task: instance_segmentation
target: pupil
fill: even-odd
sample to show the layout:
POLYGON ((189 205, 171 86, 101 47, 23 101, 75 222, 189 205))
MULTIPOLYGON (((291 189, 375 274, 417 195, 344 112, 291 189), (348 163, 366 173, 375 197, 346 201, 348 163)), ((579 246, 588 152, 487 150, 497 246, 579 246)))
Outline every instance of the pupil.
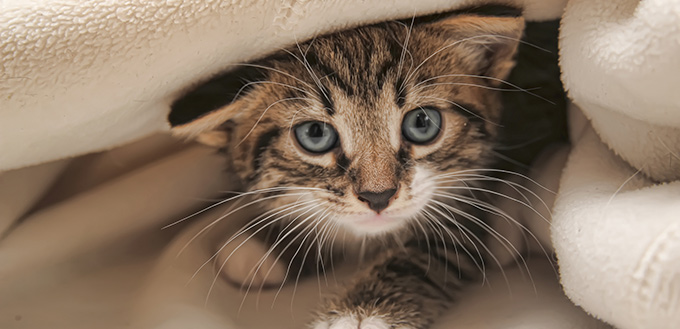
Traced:
POLYGON ((323 136, 323 130, 320 124, 313 124, 309 129, 308 133, 310 137, 315 138, 319 138, 323 136))
POLYGON ((421 113, 417 115, 415 124, 416 126, 416 128, 427 128, 429 125, 429 121, 427 116, 421 113))

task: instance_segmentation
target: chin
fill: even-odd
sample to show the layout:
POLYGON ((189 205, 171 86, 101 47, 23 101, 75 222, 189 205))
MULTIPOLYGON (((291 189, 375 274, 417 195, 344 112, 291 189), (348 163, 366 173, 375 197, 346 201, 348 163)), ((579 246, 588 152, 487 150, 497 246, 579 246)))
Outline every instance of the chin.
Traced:
POLYGON ((388 215, 371 213, 363 215, 349 217, 343 220, 343 224, 349 228, 356 236, 368 236, 381 235, 387 233, 394 232, 405 226, 408 219, 404 218, 393 217, 388 215))
POLYGON ((422 207, 409 207, 403 208, 387 209, 379 214, 372 212, 360 213, 351 215, 343 216, 339 219, 345 227, 346 227, 357 236, 361 237, 382 235, 396 232, 408 225, 408 223, 418 219, 418 215, 422 207))

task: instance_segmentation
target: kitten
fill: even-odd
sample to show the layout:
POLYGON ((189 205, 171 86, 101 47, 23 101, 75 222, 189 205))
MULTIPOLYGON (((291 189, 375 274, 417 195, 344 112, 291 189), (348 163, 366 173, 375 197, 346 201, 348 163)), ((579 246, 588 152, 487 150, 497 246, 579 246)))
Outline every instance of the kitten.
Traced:
POLYGON ((365 241, 368 250, 372 250, 371 265, 342 292, 327 300, 316 314, 311 326, 318 329, 381 328, 426 329, 455 299, 462 286, 481 278, 486 250, 479 246, 488 228, 482 220, 488 204, 476 198, 475 192, 488 187, 487 168, 493 168, 501 114, 500 87, 514 65, 513 58, 525 23, 518 10, 500 6, 484 6, 450 13, 366 26, 321 37, 254 62, 207 82, 176 102, 169 117, 175 132, 224 149, 245 190, 257 196, 256 204, 264 210, 241 231, 258 236, 255 240, 239 234, 220 247, 218 265, 228 280, 250 286, 276 286, 299 273, 317 268, 326 255, 334 253, 337 237, 345 237, 345 245, 365 241), (252 256, 252 251, 269 257, 252 256))

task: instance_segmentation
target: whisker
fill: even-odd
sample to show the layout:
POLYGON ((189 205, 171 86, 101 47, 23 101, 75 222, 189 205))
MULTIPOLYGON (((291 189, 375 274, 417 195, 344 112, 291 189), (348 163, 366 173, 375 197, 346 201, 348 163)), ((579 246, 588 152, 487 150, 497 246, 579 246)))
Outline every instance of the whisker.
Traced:
MULTIPOLYGON (((433 227, 437 227, 437 230, 440 236, 443 241, 442 244, 444 248, 445 254, 445 259, 450 260, 448 253, 448 247, 446 243, 446 239, 444 236, 444 231, 448 235, 452 243, 454 253, 457 265, 461 265, 460 255, 458 251, 458 244, 460 244, 458 239, 449 228, 444 225, 439 221, 426 215, 426 219, 433 224, 433 227)), ((472 256, 473 262, 482 273, 484 272, 479 264, 478 265, 472 256)), ((445 266, 445 281, 448 277, 448 266, 445 266)), ((471 254, 469 250, 461 244, 461 248, 463 248, 468 255, 471 254)), ((462 279, 462 274, 459 270, 458 279, 462 279)))
POLYGON ((288 132, 289 134, 292 133, 293 126, 295 122, 295 120, 298 114, 304 111, 304 110, 313 109, 313 106, 308 106, 310 107, 303 107, 296 110, 296 111, 291 118, 290 122, 288 126, 288 132))
MULTIPOLYGON (((519 266, 525 268, 531 280, 531 274, 528 265, 518 249, 505 237, 488 224, 476 217, 462 210, 454 208, 447 204, 446 207, 470 220, 472 222, 476 224, 487 232, 503 246, 510 255, 514 255, 515 263, 519 266), (518 256, 521 260, 521 264, 519 263, 518 256)), ((476 208, 500 217, 522 229, 523 237, 527 233, 537 242, 544 254, 550 262, 550 255, 543 247, 538 238, 525 226, 500 209, 488 203, 458 195, 454 196, 450 195, 444 195, 438 194, 437 196, 452 198, 457 201, 469 204, 476 208)))
POLYGON ((607 209, 612 201, 621 190, 633 179, 640 173, 642 172, 642 167, 641 167, 623 182, 612 195, 609 199, 604 208, 607 209))
MULTIPOLYGON (((470 242, 477 253, 478 258, 474 256, 471 251, 469 251, 463 242, 459 239, 447 228, 447 231, 454 242, 454 246, 457 252, 457 246, 460 246, 463 250, 470 258, 482 274, 483 278, 483 282, 487 282, 486 275, 486 266, 483 260, 483 257, 481 252, 477 246, 467 233, 462 230, 462 226, 453 216, 449 217, 444 214, 437 208, 429 204, 426 207, 436 212, 456 227, 463 236, 470 242), (481 260, 477 261, 477 259, 481 260)), ((423 210, 433 221, 438 223, 435 216, 427 211, 423 210)), ((458 264, 461 264, 459 253, 456 254, 456 260, 458 264)), ((478 237, 474 237, 481 242, 478 237)), ((437 200, 430 200, 433 202, 437 200)), ((462 276, 462 273, 458 274, 462 276)))
MULTIPOLYGON (((303 264, 298 271, 293 290, 291 298, 291 312, 294 303, 294 299, 296 294, 299 281, 301 275, 308 255, 311 249, 314 245, 313 243, 309 243, 309 245, 303 256, 301 264, 303 264)), ((329 215, 329 213, 325 213, 325 214, 315 221, 317 222, 300 244, 300 248, 304 245, 305 241, 311 233, 315 232, 317 228, 329 215)), ((293 258, 298 254, 299 249, 297 250, 293 258)))
POLYGON ((313 88, 312 85, 309 84, 303 80, 291 74, 284 71, 267 66, 250 63, 240 63, 238 64, 232 64, 232 66, 242 66, 251 67, 269 70, 286 76, 295 80, 300 83, 305 85, 306 87, 313 88))
MULTIPOLYGON (((271 245, 267 253, 260 260, 257 267, 251 270, 248 276, 253 275, 245 293, 246 297, 253 284, 255 276, 254 276, 261 268, 264 262, 278 246, 282 242, 290 235, 297 231, 299 227, 305 224, 309 219, 314 218, 314 216, 318 211, 311 215, 291 229, 288 229, 295 221, 310 211, 328 202, 322 202, 308 208, 305 212, 298 215, 293 219, 290 222, 281 232, 286 232, 282 237, 281 235, 277 236, 275 243, 271 245)), ((265 280, 271 273, 275 265, 280 259, 291 244, 302 233, 299 233, 279 254, 274 261, 272 266, 265 275, 265 280)), ((259 288, 258 297, 262 291, 262 287, 259 288)), ((285 282, 284 278, 283 282, 285 282)))
POLYGON ((533 236, 535 241, 540 244, 540 241, 533 234, 528 228, 508 214, 501 209, 489 203, 479 200, 460 195, 448 193, 444 194, 440 193, 436 193, 433 195, 437 196, 450 199, 466 204, 470 205, 475 208, 480 210, 505 219, 508 223, 512 222, 511 223, 519 227, 524 231, 527 232, 533 236))
MULTIPOLYGON (((460 256, 457 249, 457 245, 461 243, 460 242, 459 240, 448 228, 430 214, 430 216, 426 216, 427 219, 433 223, 437 224, 440 228, 446 230, 447 233, 451 239, 453 248, 454 248, 454 252, 456 255, 456 259, 457 263, 460 263, 460 256)), ((450 219, 451 219, 455 221, 455 216, 451 212, 447 210, 450 219)), ((427 205, 428 206, 431 210, 433 206, 432 206, 429 201, 427 205)))
POLYGON ((307 53, 311 47, 311 42, 310 44, 310 48, 307 49, 307 51, 303 52, 298 41, 296 39, 296 45, 298 50, 302 56, 302 59, 291 52, 287 50, 285 50, 288 54, 292 56, 300 62, 304 67, 321 93, 326 99, 330 99, 325 90, 320 80, 314 72, 313 69, 307 59, 307 53))
POLYGON ((161 230, 174 226, 191 218, 202 213, 214 208, 223 204, 242 197, 263 193, 282 191, 299 190, 317 190, 322 191, 324 190, 319 188, 299 187, 276 187, 272 188, 268 188, 246 192, 242 192, 222 191, 228 193, 239 193, 237 196, 231 197, 220 201, 182 218, 170 224, 163 226, 161 230))
MULTIPOLYGON (((464 211, 451 206, 447 204, 446 208, 450 209, 454 211, 458 214, 461 215, 467 219, 477 223, 477 225, 481 227, 490 234, 495 235, 504 241, 498 241, 503 244, 507 243, 508 245, 512 246, 512 250, 507 250, 512 254, 519 255, 520 253, 510 242, 510 241, 499 233, 488 224, 475 216, 464 211)), ((494 213, 493 214, 501 216, 500 214, 494 213)), ((442 206, 444 205, 440 204, 442 206)))
MULTIPOLYGON (((428 82, 439 78, 452 77, 467 77, 472 78, 485 79, 500 83, 508 86, 514 88, 515 91, 523 92, 547 102, 553 105, 556 105, 556 103, 530 91, 536 89, 526 89, 519 86, 508 81, 501 79, 493 77, 481 75, 467 74, 446 74, 426 79, 418 83, 414 88, 418 88, 419 91, 428 86, 434 86, 439 84, 430 84, 424 87, 422 85, 428 82)), ((451 84, 456 85, 463 85, 479 87, 484 87, 483 85, 479 85, 467 83, 462 83, 452 82, 448 83, 442 82, 444 83, 438 83, 441 85, 451 84)), ((504 91, 514 91, 500 88, 489 87, 485 89, 504 91)))
POLYGON ((272 103, 266 108, 265 109, 256 121, 253 126, 248 132, 239 142, 236 146, 238 146, 244 142, 251 134, 256 128, 257 126, 265 116, 269 109, 277 104, 287 101, 304 100, 308 100, 308 98, 300 97, 289 97, 291 98, 286 98, 278 100, 272 103))
MULTIPOLYGON (((465 186, 467 187, 455 186, 447 186, 443 187, 437 187, 434 189, 445 190, 456 190, 475 191, 482 192, 490 194, 504 198, 524 206, 538 216, 544 221, 549 224, 551 223, 550 220, 545 217, 537 210, 529 204, 525 202, 502 193, 487 189, 483 188, 473 187, 465 186)), ((547 206, 546 204, 546 208, 549 209, 547 206)))
POLYGON ((425 89, 438 86, 449 85, 459 86, 476 87, 480 88, 494 91, 511 92, 527 92, 541 89, 537 87, 527 89, 518 87, 513 89, 509 89, 505 88, 495 87, 479 84, 463 82, 439 82, 437 83, 433 83, 420 86, 419 91, 425 90, 425 89))
POLYGON ((675 152, 662 138, 658 133, 654 133, 655 136, 658 141, 668 152, 670 157, 669 160, 672 161, 672 159, 680 160, 680 155, 675 152))
MULTIPOLYGON (((205 305, 207 305, 209 298, 214 287, 216 283, 220 273, 223 271, 224 267, 231 257, 246 243, 260 232, 269 226, 277 222, 286 215, 279 217, 275 220, 270 221, 257 230, 248 237, 237 246, 225 259, 217 270, 215 275, 212 281, 205 299, 205 305)), ((223 244, 221 248, 210 257, 210 259, 203 264, 199 268, 194 274, 192 278, 208 263, 213 259, 236 237, 232 236, 227 242, 223 244)), ((272 214, 263 220, 267 220, 274 216, 278 214, 272 214)), ((240 307, 239 312, 240 314, 240 307)))
MULTIPOLYGON (((405 55, 408 54, 411 59, 410 62, 410 66, 407 72, 407 76, 413 67, 413 57, 412 53, 408 49, 408 47, 412 31, 415 21, 415 13, 414 11, 410 25, 408 26, 398 21, 395 21, 408 29, 403 44, 398 41, 400 40, 394 40, 401 45, 402 49, 398 65, 397 76, 401 76, 401 74, 403 67, 403 63, 405 59, 405 55)), ((398 87, 399 89, 398 94, 403 93, 405 87, 405 83, 403 83, 398 87)))
MULTIPOLYGON (((273 307, 285 283, 288 279, 288 275, 290 274, 291 268, 295 258, 299 252, 302 247, 302 243, 298 243, 298 248, 294 254, 291 258, 285 272, 283 281, 282 282, 274 297, 271 307, 273 307)), ((306 239, 308 233, 305 232, 309 231, 311 232, 314 226, 309 226, 304 228, 294 237, 290 241, 282 250, 280 254, 281 255, 292 246, 295 242, 300 236, 305 235, 303 244, 306 239)), ((311 219, 317 217, 317 214, 321 213, 320 217, 323 217, 328 210, 329 209, 321 209, 306 217, 301 223, 306 223, 311 219)), ((295 231, 294 229, 290 231, 295 231)))
POLYGON ((431 255, 432 251, 430 246, 431 246, 427 231, 422 225, 419 221, 412 221, 414 222, 418 225, 423 233, 427 247, 428 251, 428 261, 426 273, 430 273, 429 272, 431 264, 431 255))
MULTIPOLYGON (((432 222, 436 221, 426 216, 424 216, 425 220, 425 222, 432 230, 432 232, 434 232, 439 236, 442 247, 444 251, 444 258, 449 261, 448 254, 448 249, 446 244, 446 240, 443 235, 443 233, 439 227, 438 227, 432 222)), ((445 274, 444 277, 444 281, 446 284, 446 280, 448 277, 448 266, 445 266, 444 269, 445 274)))
MULTIPOLYGON (((331 229, 337 224, 332 220, 327 220, 325 225, 321 229, 322 233, 319 240, 318 247, 318 262, 321 266, 321 269, 323 273, 326 287, 329 286, 327 274, 326 263, 327 258, 323 256, 324 251, 329 252, 324 246, 328 241, 332 233, 331 229)), ((318 272, 318 265, 317 270, 318 272)))
MULTIPOLYGON (((253 233, 244 241, 236 247, 234 251, 228 255, 224 262, 226 265, 226 261, 244 244, 251 238, 266 228, 276 223, 279 220, 269 220, 273 217, 300 206, 304 206, 315 201, 313 200, 310 201, 302 202, 291 205, 287 204, 273 209, 261 215, 250 221, 250 224, 246 228, 242 228, 234 234, 207 260, 195 271, 189 281, 190 281, 211 261, 229 244, 246 232, 267 221, 269 221, 253 233)), ((308 207, 304 207, 295 211, 305 210, 308 207)), ((218 272, 218 274, 222 270, 222 266, 218 272)), ((285 217, 285 215, 279 218, 285 217)))
MULTIPOLYGON (((461 183, 465 184, 465 188, 467 188, 471 191, 467 182, 480 182, 489 181, 501 183, 506 185, 522 197, 527 203, 533 207, 530 200, 522 191, 526 192, 531 196, 537 199, 548 213, 551 214, 551 209, 541 197, 535 192, 521 184, 508 180, 486 175, 468 174, 465 174, 458 176, 459 178, 450 179, 445 177, 435 179, 436 182, 441 185, 448 183, 461 183)), ((460 190, 460 186, 441 186, 442 189, 447 188, 452 188, 456 187, 460 190)))
POLYGON ((310 192, 305 193, 292 193, 277 195, 266 197, 252 201, 235 209, 234 209, 223 215, 218 218, 207 225, 193 236, 180 250, 177 256, 181 255, 186 248, 199 236, 220 222, 220 221, 234 213, 239 211, 247 207, 255 204, 261 202, 282 197, 297 196, 295 195, 302 196, 310 194, 310 192))
MULTIPOLYGON (((499 152, 495 149, 490 151, 495 155, 495 157, 501 160, 507 161, 507 162, 512 164, 520 168, 527 170, 531 169, 531 166, 528 165, 516 160, 509 156, 503 154, 499 152)), ((539 139, 533 141, 537 141, 541 139, 540 137, 539 139)), ((530 143, 526 144, 525 145, 525 146, 529 144, 532 144, 530 143)), ((548 135, 544 135, 545 138, 548 135)))
POLYGON ((331 268, 331 272, 333 276, 334 283, 338 284, 337 283, 337 280, 335 266, 334 266, 335 244, 336 240, 337 242, 337 237, 340 230, 340 224, 336 219, 335 217, 331 220, 335 223, 333 227, 334 233, 331 242, 329 250, 329 255, 331 268))
MULTIPOLYGON (((247 274, 249 275, 257 273, 260 269, 263 263, 275 250, 280 244, 284 242, 286 238, 295 232, 311 218, 313 218, 320 210, 308 216, 302 221, 292 228, 290 228, 297 220, 311 211, 327 203, 328 202, 321 202, 317 204, 307 207, 305 211, 299 214, 294 218, 284 227, 276 238, 274 243, 272 243, 269 249, 258 263, 259 265, 254 272, 247 274)), ((276 264, 291 245, 302 233, 300 233, 292 239, 285 248, 283 248, 275 259, 273 263, 276 264)), ((274 267, 272 265, 264 276, 265 281, 269 276, 274 267)), ((263 291, 261 286, 258 295, 263 291)), ((253 283, 252 278, 250 285, 253 283)))
POLYGON ((448 103, 462 110, 475 117, 493 125, 497 126, 502 127, 502 125, 495 122, 489 120, 472 111, 469 110, 463 106, 457 103, 450 100, 445 99, 437 97, 423 95, 418 97, 423 98, 424 98, 440 100, 448 103))
MULTIPOLYGON (((445 50, 455 46, 464 42, 491 37, 503 37, 505 36, 487 34, 485 35, 478 35, 461 39, 441 47, 426 58, 406 77, 405 81, 410 81, 424 64, 438 54, 445 50)), ((507 38, 515 41, 519 39, 507 38)))
MULTIPOLYGON (((462 230, 461 233, 464 231, 469 234, 468 239, 470 239, 469 236, 473 237, 475 241, 479 243, 486 253, 496 264, 501 271, 503 277, 509 289, 510 287, 510 282, 505 272, 501 263, 495 255, 481 239, 477 235, 464 225, 462 225, 445 217, 445 218, 462 230)), ((445 203, 434 200, 431 200, 436 204, 464 217, 474 223, 480 224, 484 222, 477 218, 465 212, 455 208, 445 203)), ((469 240, 474 245, 476 244, 471 240, 469 240)), ((483 229, 485 228, 480 225, 483 229)), ((481 252, 480 255, 481 258, 481 252)))
MULTIPOLYGON (((522 191, 526 192, 540 201, 548 212, 550 212, 550 208, 536 193, 520 184, 512 181, 499 178, 491 176, 484 175, 468 174, 464 174, 459 176, 460 178, 451 179, 447 178, 437 180, 437 183, 441 184, 461 182, 484 182, 489 181, 494 182, 501 183, 507 186, 512 189, 518 194, 529 204, 531 204, 530 200, 522 191)), ((466 187, 470 185, 466 185, 466 187)))
POLYGON ((523 174, 512 171, 500 169, 484 168, 478 168, 476 169, 469 169, 459 170, 455 172, 448 173, 437 175, 436 174, 435 178, 440 177, 449 177, 467 173, 479 174, 479 172, 490 172, 494 173, 505 174, 519 177, 524 179, 538 187, 544 190, 553 194, 556 194, 556 192, 544 186, 538 182, 531 178, 523 174))
POLYGON ((294 90, 299 91, 308 95, 313 95, 313 94, 306 90, 286 83, 267 80, 260 80, 258 81, 252 81, 248 82, 241 87, 235 94, 236 95, 232 98, 234 99, 238 99, 238 98, 243 91, 252 86, 263 84, 270 84, 272 85, 286 87, 294 90))

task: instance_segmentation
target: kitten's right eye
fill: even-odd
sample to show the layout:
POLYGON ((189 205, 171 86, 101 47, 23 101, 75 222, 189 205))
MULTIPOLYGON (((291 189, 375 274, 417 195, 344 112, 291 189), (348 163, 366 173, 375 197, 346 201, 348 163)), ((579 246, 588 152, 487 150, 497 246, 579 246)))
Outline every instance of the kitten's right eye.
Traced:
POLYGON ((338 134, 332 126, 324 122, 316 121, 309 121, 297 125, 294 129, 296 138, 300 146, 309 152, 319 154, 328 152, 335 147, 338 139, 338 134))

